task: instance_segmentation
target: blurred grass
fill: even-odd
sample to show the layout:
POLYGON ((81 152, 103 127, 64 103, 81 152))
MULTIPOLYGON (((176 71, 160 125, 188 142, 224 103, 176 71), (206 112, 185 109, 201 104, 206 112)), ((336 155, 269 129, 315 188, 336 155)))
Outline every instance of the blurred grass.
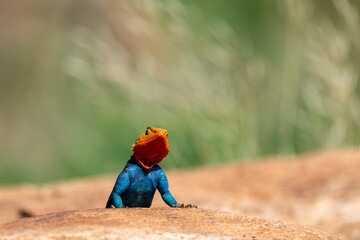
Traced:
POLYGON ((360 139, 359 67, 360 51, 359 3, 355 1, 250 1, 229 0, 225 3, 217 1, 117 1, 103 2, 86 0, 53 2, 42 0, 27 1, 21 0, 0 2, 0 131, 0 183, 28 181, 39 182, 120 171, 131 154, 130 148, 136 137, 150 125, 165 128, 169 130, 170 155, 160 164, 166 168, 190 167, 215 162, 249 159, 271 154, 293 154, 324 148, 358 146, 360 139))

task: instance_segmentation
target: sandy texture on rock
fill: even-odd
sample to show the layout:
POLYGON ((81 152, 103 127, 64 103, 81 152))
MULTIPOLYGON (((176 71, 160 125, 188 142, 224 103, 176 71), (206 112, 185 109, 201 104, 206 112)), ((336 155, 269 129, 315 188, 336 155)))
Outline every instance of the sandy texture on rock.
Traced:
POLYGON ((78 238, 95 239, 215 239, 329 239, 338 239, 316 229, 295 224, 253 217, 249 217, 232 214, 210 210, 198 209, 174 209, 168 208, 136 209, 101 209, 70 211, 50 214, 29 218, 6 224, 0 227, 0 237, 6 239, 37 239, 41 238, 58 239, 74 239, 78 238))
MULTIPOLYGON (((342 151, 328 151, 295 157, 282 157, 268 158, 261 161, 244 164, 234 163, 191 170, 181 171, 166 171, 169 180, 171 192, 179 202, 196 204, 202 208, 218 210, 242 215, 255 216, 294 222, 315 227, 336 235, 344 236, 350 239, 360 239, 360 150, 344 150, 342 151)), ((105 176, 75 180, 38 186, 32 185, 9 186, 0 188, 0 223, 4 223, 24 217, 54 212, 79 209, 100 208, 104 207, 117 176, 111 175, 105 176)), ((152 207, 166 207, 160 196, 156 194, 152 207)), ((119 166, 119 173, 123 167, 119 166)))

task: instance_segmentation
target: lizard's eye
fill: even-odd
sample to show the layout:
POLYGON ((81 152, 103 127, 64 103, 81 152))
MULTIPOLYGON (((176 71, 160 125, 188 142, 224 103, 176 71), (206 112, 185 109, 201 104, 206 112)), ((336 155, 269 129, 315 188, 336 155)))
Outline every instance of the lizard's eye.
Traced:
POLYGON ((149 134, 149 130, 148 128, 145 132, 145 135, 148 135, 149 134))
POLYGON ((166 133, 166 138, 168 135, 168 133, 166 133))

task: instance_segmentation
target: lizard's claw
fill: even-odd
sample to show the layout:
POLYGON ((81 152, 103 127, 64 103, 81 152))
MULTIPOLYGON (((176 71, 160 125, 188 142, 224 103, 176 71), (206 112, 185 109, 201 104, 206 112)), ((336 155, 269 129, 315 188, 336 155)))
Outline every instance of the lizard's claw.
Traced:
POLYGON ((176 208, 197 208, 197 206, 192 204, 190 204, 184 205, 184 203, 178 204, 179 203, 175 204, 171 207, 176 208))
POLYGON ((190 204, 188 204, 184 206, 186 207, 184 208, 197 208, 197 205, 190 204))
POLYGON ((174 204, 171 206, 174 208, 184 208, 185 207, 183 203, 180 204, 178 203, 174 204))

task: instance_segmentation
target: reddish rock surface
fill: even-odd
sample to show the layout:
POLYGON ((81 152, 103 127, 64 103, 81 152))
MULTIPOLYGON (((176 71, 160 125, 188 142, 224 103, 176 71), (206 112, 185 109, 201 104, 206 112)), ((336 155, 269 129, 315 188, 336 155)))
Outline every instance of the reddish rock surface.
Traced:
MULTIPOLYGON (((244 164, 234 163, 191 170, 181 171, 166 171, 169 180, 171 192, 179 202, 196 204, 203 209, 213 209, 241 215, 254 216, 293 222, 318 228, 334 235, 344 236, 349 239, 360 239, 360 150, 343 150, 341 151, 329 151, 293 157, 283 157, 267 158, 260 161, 244 164)), ((81 209, 98 208, 103 208, 117 176, 111 175, 84 179, 74 180, 37 186, 32 185, 9 186, 0 188, 0 223, 4 223, 25 217, 53 212, 81 209)), ((152 207, 166 207, 160 196, 156 194, 152 207)), ((123 166, 119 166, 120 173, 123 166)))
POLYGON ((198 209, 184 209, 156 208, 146 209, 135 208, 131 209, 100 209, 69 211, 44 215, 20 220, 0 226, 0 237, 7 239, 42 239, 46 238, 51 239, 253 239, 307 239, 339 239, 323 232, 312 228, 303 226, 296 224, 253 217, 249 217, 232 214, 210 210, 198 209))

